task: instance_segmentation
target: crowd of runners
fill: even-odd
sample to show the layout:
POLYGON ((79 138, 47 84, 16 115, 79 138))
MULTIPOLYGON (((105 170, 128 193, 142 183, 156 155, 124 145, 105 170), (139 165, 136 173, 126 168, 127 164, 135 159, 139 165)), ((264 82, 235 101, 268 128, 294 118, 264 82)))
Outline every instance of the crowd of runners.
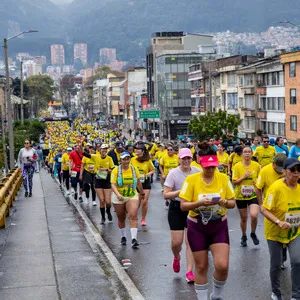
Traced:
POLYGON ((132 139, 131 133, 125 135, 120 131, 104 130, 93 125, 86 124, 78 118, 71 128, 68 122, 48 122, 46 133, 43 138, 44 148, 50 152, 44 159, 40 154, 42 150, 33 148, 28 139, 19 154, 18 163, 22 170, 25 192, 25 196, 32 196, 32 177, 36 166, 44 166, 54 178, 57 178, 64 192, 80 202, 91 199, 92 205, 100 207, 101 225, 113 221, 114 209, 120 234, 120 244, 127 245, 126 227, 126 217, 129 222, 132 248, 138 248, 138 225, 147 226, 148 204, 153 180, 160 181, 162 194, 167 208, 171 239, 171 250, 173 254, 173 269, 177 274, 181 269, 182 247, 185 242, 186 277, 187 283, 194 283, 198 300, 216 300, 223 299, 223 291, 228 275, 230 246, 227 214, 227 210, 237 208, 240 216, 241 246, 246 248, 248 241, 248 233, 255 246, 261 243, 256 233, 259 212, 264 215, 264 233, 268 244, 270 261, 271 299, 276 300, 282 299, 280 284, 281 270, 284 266, 288 249, 291 265, 292 300, 300 299, 300 230, 300 186, 298 182, 300 178, 300 139, 290 148, 281 136, 275 140, 267 136, 257 137, 252 140, 241 140, 235 141, 231 138, 208 138, 202 141, 191 140, 161 141, 150 136, 146 140, 132 139), (212 253, 214 266, 212 295, 208 295, 208 251, 212 253), (250 232, 247 231, 248 215, 250 219, 250 232), (142 215, 139 220, 139 209, 142 215))

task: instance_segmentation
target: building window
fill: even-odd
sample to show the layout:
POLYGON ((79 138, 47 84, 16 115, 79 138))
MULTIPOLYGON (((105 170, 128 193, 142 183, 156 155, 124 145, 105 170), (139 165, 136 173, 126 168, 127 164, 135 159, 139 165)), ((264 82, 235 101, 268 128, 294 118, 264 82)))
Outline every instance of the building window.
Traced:
POLYGON ((244 107, 244 98, 240 97, 239 98, 239 107, 242 108, 244 107))
POLYGON ((278 135, 281 136, 285 136, 285 123, 278 123, 278 135))
POLYGON ((227 108, 230 109, 235 109, 239 108, 236 106, 238 106, 237 99, 237 93, 228 93, 227 96, 227 108))
POLYGON ((293 131, 297 131, 297 116, 291 115, 290 118, 290 130, 293 131))
POLYGON ((290 104, 296 104, 296 89, 290 89, 290 104))
POLYGON ((284 111, 285 109, 285 98, 283 97, 278 97, 278 110, 280 111, 284 111))
POLYGON ((248 75, 244 75, 244 85, 247 86, 253 86, 253 75, 251 74, 246 74, 248 75))
POLYGON ((248 109, 255 109, 254 100, 254 95, 245 95, 245 107, 248 109))
POLYGON ((246 117, 244 120, 244 126, 245 130, 255 130, 255 120, 254 118, 250 118, 246 117))
POLYGON ((295 62, 291 62, 289 65, 289 75, 290 79, 292 77, 296 77, 296 64, 295 62))
POLYGON ((228 74, 228 87, 236 87, 236 77, 235 73, 231 72, 229 73, 228 74))
POLYGON ((260 100, 260 109, 263 110, 267 110, 266 99, 266 97, 261 97, 260 100))
POLYGON ((240 76, 239 77, 239 82, 240 86, 243 86, 244 84, 244 76, 242 75, 240 76))
POLYGON ((268 122, 268 131, 267 133, 271 135, 276 135, 276 123, 274 122, 268 122))

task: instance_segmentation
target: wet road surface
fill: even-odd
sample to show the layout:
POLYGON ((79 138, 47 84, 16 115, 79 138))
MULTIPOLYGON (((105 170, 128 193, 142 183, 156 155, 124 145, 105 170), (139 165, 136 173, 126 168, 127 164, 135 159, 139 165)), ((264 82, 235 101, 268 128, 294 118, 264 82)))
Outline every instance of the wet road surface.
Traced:
MULTIPOLYGON (((138 240, 141 244, 139 249, 132 249, 130 244, 131 240, 129 228, 127 224, 127 246, 120 246, 120 237, 115 214, 113 222, 100 225, 100 216, 99 205, 95 207, 85 201, 81 205, 93 222, 99 229, 104 239, 121 264, 122 259, 130 259, 132 265, 126 270, 137 287, 147 300, 196 300, 193 284, 187 284, 185 280, 185 260, 181 259, 181 270, 178 274, 172 271, 172 254, 170 248, 170 233, 167 218, 167 212, 159 183, 154 181, 149 202, 149 209, 146 228, 139 226, 138 240)), ((229 274, 224 293, 224 298, 236 300, 270 299, 271 292, 269 276, 269 255, 266 241, 263 237, 263 219, 260 214, 257 231, 257 235, 261 243, 255 247, 250 237, 250 224, 248 220, 248 247, 244 248, 240 247, 240 240, 241 234, 239 226, 239 216, 236 208, 228 213, 231 246, 229 274)), ((286 298, 290 297, 290 268, 288 260, 286 269, 282 271, 282 287, 283 293, 286 298)), ((209 278, 211 292, 212 274, 212 258, 210 254, 210 263, 209 278)), ((185 251, 183 247, 182 255, 184 259, 185 251)))

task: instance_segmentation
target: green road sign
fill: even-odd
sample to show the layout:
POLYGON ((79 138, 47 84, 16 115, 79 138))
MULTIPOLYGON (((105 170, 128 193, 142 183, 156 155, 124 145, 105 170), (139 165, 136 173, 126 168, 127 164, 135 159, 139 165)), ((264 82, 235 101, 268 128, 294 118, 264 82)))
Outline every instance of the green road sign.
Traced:
POLYGON ((139 111, 139 118, 142 119, 151 119, 160 118, 160 111, 158 110, 141 110, 143 111, 139 111))

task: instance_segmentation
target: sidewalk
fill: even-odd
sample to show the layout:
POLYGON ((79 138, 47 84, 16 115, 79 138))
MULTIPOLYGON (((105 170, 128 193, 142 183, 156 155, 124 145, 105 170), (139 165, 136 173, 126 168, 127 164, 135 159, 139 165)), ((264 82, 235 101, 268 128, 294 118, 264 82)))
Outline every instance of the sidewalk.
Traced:
POLYGON ((11 215, 8 219, 8 227, 0 230, 0 300, 71 300, 82 299, 91 300, 96 299, 107 300, 116 299, 115 290, 97 261, 97 249, 91 249, 80 227, 80 220, 76 220, 71 208, 64 198, 58 186, 44 170, 39 174, 35 174, 33 186, 33 197, 24 199, 24 190, 21 189, 11 211, 11 215))

